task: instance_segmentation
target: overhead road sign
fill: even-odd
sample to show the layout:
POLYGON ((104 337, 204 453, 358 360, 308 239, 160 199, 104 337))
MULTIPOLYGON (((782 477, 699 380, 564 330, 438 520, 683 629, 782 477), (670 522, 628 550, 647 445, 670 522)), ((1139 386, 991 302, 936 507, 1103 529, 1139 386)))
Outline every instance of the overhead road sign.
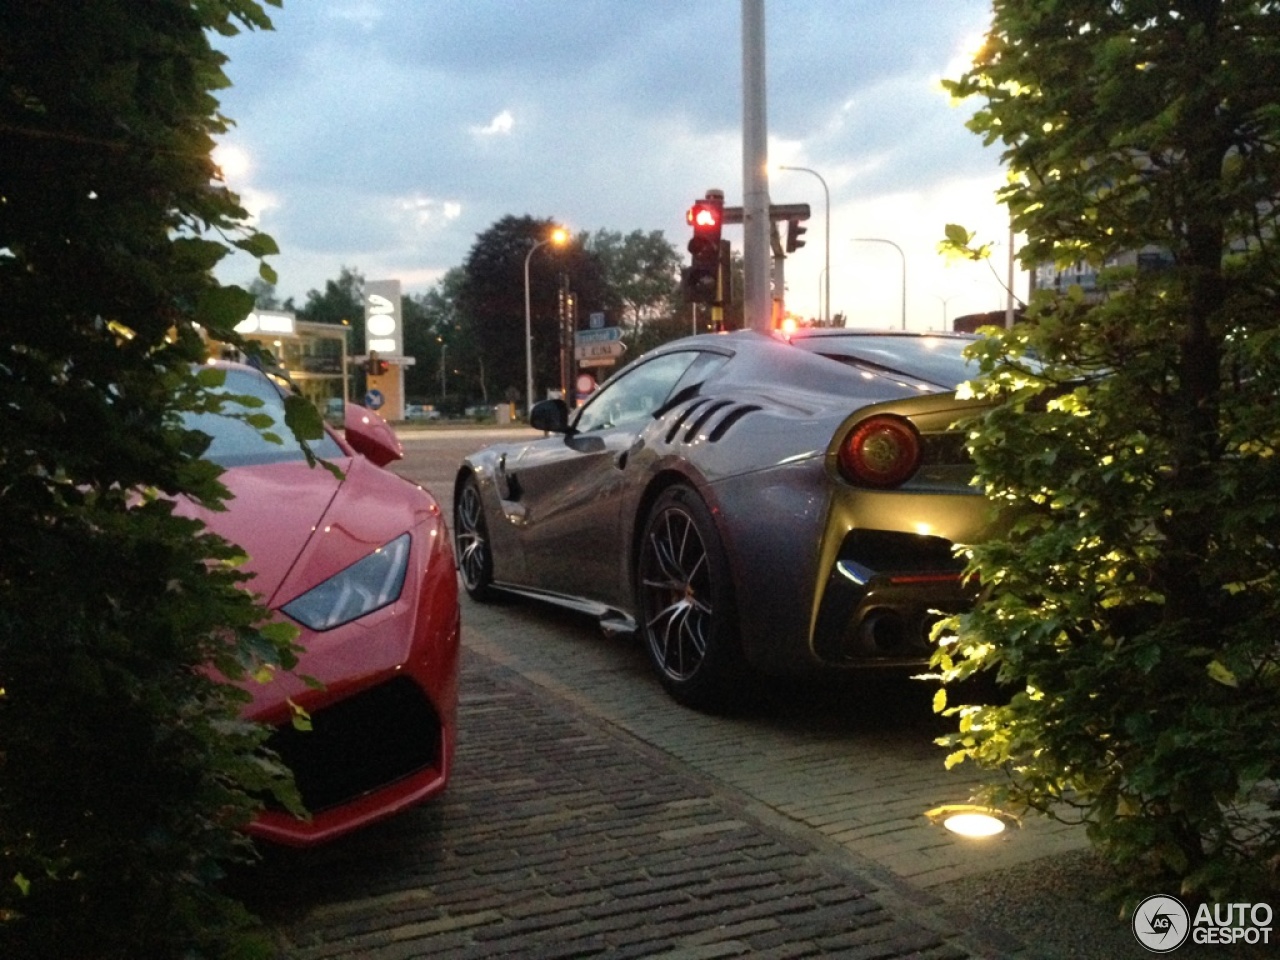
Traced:
POLYGON ((575 331, 575 345, 581 346, 590 343, 597 343, 621 340, 622 330, 619 326, 579 330, 575 331))
POLYGON ((625 352, 627 346, 619 340, 612 340, 603 342, 579 344, 575 348, 575 358, 578 362, 589 365, 594 361, 606 361, 613 362, 625 352))

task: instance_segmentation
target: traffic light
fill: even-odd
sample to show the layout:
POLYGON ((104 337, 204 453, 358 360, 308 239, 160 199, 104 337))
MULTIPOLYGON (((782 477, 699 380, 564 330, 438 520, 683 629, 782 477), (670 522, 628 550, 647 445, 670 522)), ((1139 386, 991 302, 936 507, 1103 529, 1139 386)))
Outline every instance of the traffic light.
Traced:
POLYGON ((711 304, 715 302, 717 283, 717 277, 715 271, 709 271, 703 267, 690 266, 682 268, 681 279, 681 286, 684 299, 687 303, 700 303, 711 304))
POLYGON ((389 362, 378 357, 377 353, 371 351, 365 365, 365 370, 368 375, 380 376, 386 374, 389 369, 389 362))
POLYGON ((687 211, 687 221, 694 229, 694 237, 689 247, 691 253, 695 253, 694 244, 705 241, 718 248, 723 218, 723 199, 702 199, 694 202, 693 206, 687 211))
POLYGON ((807 227, 803 226, 800 219, 788 219, 788 224, 786 244, 786 252, 791 253, 804 246, 805 242, 802 238, 807 231, 807 227))
POLYGON ((717 197, 695 201, 687 213, 687 220, 694 230, 688 245, 692 264, 682 272, 682 283, 686 300, 697 303, 715 303, 717 295, 720 255, 720 245, 723 216, 723 198, 717 197))

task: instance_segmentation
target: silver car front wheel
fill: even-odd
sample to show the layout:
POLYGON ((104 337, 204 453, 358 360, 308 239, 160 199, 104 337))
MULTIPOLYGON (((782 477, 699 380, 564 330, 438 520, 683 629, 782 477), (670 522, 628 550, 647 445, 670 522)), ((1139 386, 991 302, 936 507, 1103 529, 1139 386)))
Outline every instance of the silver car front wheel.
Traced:
POLYGON ((464 482, 455 499, 454 514, 454 535, 456 560, 465 591, 475 600, 482 601, 490 598, 493 575, 493 569, 487 524, 479 486, 474 477, 470 476, 464 482))

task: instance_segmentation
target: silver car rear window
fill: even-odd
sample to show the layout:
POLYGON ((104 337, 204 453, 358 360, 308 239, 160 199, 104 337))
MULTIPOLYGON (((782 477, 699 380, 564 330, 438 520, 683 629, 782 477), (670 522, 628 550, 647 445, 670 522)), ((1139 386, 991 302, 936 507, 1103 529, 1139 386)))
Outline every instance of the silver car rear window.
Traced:
POLYGON ((840 362, 885 373, 895 373, 918 379, 948 390, 978 375, 978 363, 964 357, 964 350, 973 341, 968 338, 947 336, 877 335, 850 335, 844 336, 798 337, 793 342, 795 346, 840 362))

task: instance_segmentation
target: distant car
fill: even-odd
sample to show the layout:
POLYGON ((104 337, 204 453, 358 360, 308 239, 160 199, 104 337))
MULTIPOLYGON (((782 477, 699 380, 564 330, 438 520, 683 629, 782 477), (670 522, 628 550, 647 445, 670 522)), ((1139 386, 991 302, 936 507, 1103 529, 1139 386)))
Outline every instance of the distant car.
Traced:
POLYGON ((436 420, 440 419, 440 412, 433 408, 425 405, 417 404, 408 404, 405 408, 405 420, 436 420))
POLYGON ((465 458, 455 478, 454 547, 465 590, 479 601, 500 590, 558 603, 598 616, 606 629, 639 632, 661 682, 677 701, 698 708, 720 708, 741 698, 760 674, 923 663, 930 654, 929 632, 940 611, 963 610, 971 601, 953 547, 982 537, 989 517, 986 499, 968 485, 971 473, 961 438, 949 428, 969 404, 956 399, 954 388, 977 373, 963 353, 973 336, 829 330, 803 332, 788 339, 749 332, 685 338, 654 350, 618 372, 572 414, 560 399, 534 404, 529 421, 547 437, 498 443, 465 458))
POLYGON ((310 445, 316 454, 341 468, 342 480, 320 466, 311 468, 284 423, 283 386, 251 367, 222 363, 227 378, 220 391, 259 398, 284 443, 274 443, 243 421, 219 414, 189 415, 186 424, 213 437, 205 457, 226 468, 221 479, 233 495, 223 513, 187 505, 183 509, 247 552, 251 586, 277 616, 298 625, 303 653, 296 669, 265 684, 246 682, 252 701, 245 715, 275 728, 269 743, 292 770, 311 819, 304 822, 277 808, 264 811, 250 827, 252 835, 294 846, 324 842, 437 795, 448 783, 454 754, 460 628, 456 571, 441 507, 431 494, 382 467, 402 455, 398 440, 381 417, 355 404, 346 405, 344 435, 331 431, 310 445), (313 729, 306 733, 292 728, 290 700, 310 713, 313 729), (307 685, 300 676, 321 681, 321 690, 307 685))

